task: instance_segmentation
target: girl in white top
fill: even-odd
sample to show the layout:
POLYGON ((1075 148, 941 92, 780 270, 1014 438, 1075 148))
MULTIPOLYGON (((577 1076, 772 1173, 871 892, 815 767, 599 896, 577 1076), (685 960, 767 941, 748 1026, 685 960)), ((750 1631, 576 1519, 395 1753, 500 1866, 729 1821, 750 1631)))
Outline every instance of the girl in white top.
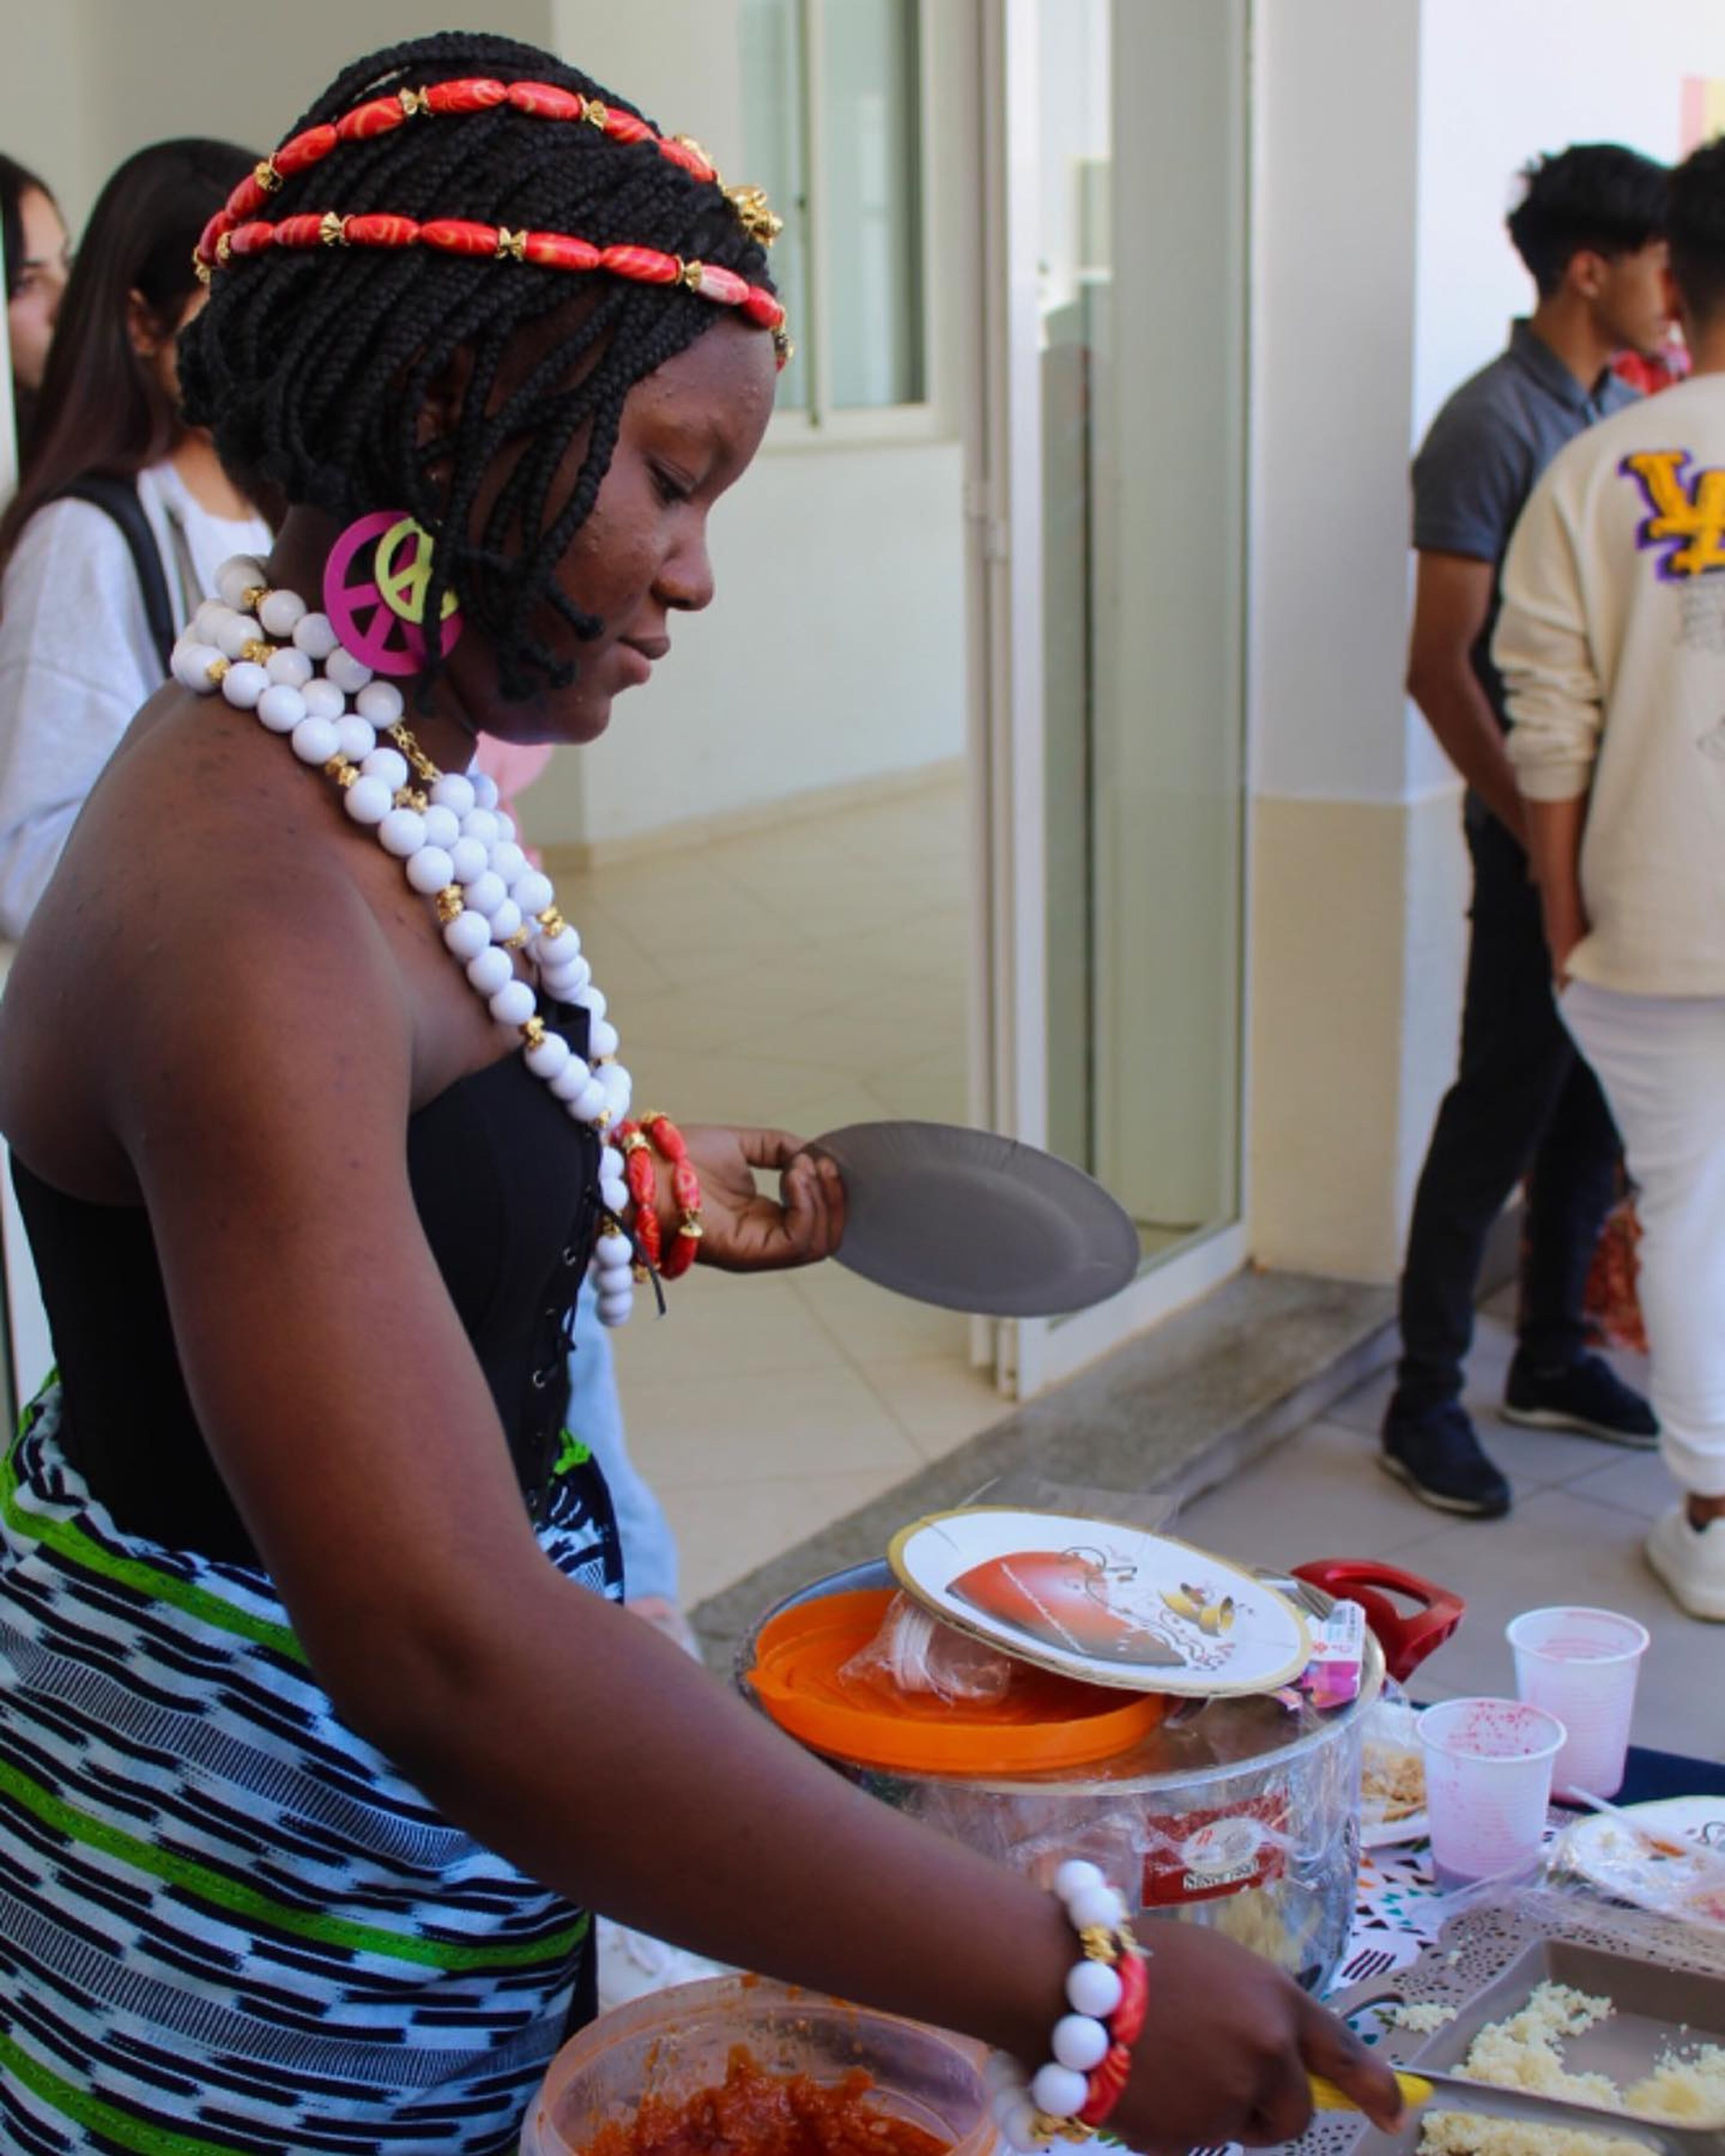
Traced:
POLYGON ((213 590, 216 569, 235 552, 267 551, 270 528, 223 472, 207 439, 178 418, 175 338, 203 297, 192 270, 192 250, 207 218, 254 162, 247 151, 218 141, 179 141, 156 145, 131 157, 111 177, 95 206, 66 293, 47 368, 24 480, 0 531, 0 933, 19 937, 47 886, 85 798, 137 708, 167 677, 163 644, 213 590))

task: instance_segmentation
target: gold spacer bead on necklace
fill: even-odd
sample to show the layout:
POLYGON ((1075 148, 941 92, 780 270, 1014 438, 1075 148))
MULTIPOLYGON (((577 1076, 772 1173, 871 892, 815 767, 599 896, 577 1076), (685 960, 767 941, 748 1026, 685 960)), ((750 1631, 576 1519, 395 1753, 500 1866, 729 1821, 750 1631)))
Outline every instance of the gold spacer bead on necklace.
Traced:
POLYGON ((520 1027, 526 1048, 534 1049, 542 1045, 547 1037, 547 1031, 543 1019, 536 1014, 520 1027))
POLYGON ((254 177, 259 188, 266 193, 273 193, 280 190, 284 183, 284 177, 269 157, 258 162, 254 170, 254 177))
POLYGON ((1112 1928, 1106 1926, 1092 1926, 1081 1930, 1078 1936, 1082 1950, 1087 1959, 1111 1964, 1119 1958, 1118 1937, 1112 1928))
POLYGON ((465 909, 465 898, 459 885, 452 882, 436 892, 434 901, 439 921, 445 924, 459 916, 465 909))
POLYGON ((608 109, 601 100, 588 98, 586 101, 582 120, 603 132, 608 124, 609 116, 608 109))
POLYGON ((526 229, 512 230, 506 227, 500 227, 495 251, 497 259, 512 259, 518 262, 526 261, 526 229))
POLYGON ((320 237, 323 244, 331 246, 347 244, 346 217, 332 211, 324 213, 320 228, 320 237))
POLYGON ((396 789, 392 798, 394 807, 413 809, 423 815, 429 806, 429 799, 425 793, 409 785, 404 785, 396 789))
POLYGON ((686 259, 678 257, 677 282, 685 289, 693 292, 699 292, 704 271, 704 265, 698 259, 686 259))
POLYGON ((396 720, 386 728, 389 737, 406 758, 415 773, 428 786, 434 785, 443 774, 440 770, 424 752, 404 721, 396 720))
POLYGON ((404 87, 398 93, 398 99, 404 113, 410 117, 416 116, 433 116, 427 91, 424 87, 416 88, 404 87))
POLYGON ((536 917, 538 925, 549 937, 554 937, 562 932, 567 924, 557 906, 553 904, 542 911, 536 917))
POLYGON ((213 685, 219 685, 229 670, 231 662, 224 656, 218 655, 209 663, 206 669, 207 676, 213 685))
POLYGON ((522 927, 504 940, 502 947, 513 951, 523 951, 531 939, 535 932, 530 925, 524 923, 522 927))
POLYGON ((241 610, 254 613, 269 591, 269 587, 263 585, 254 585, 245 588, 241 594, 241 610))
POLYGON ((326 776, 330 778, 344 791, 352 787, 361 775, 357 766, 344 754, 339 753, 325 762, 322 767, 326 776))
POLYGON ((265 666, 277 654, 278 646, 260 638, 249 640, 242 648, 241 659, 265 666))

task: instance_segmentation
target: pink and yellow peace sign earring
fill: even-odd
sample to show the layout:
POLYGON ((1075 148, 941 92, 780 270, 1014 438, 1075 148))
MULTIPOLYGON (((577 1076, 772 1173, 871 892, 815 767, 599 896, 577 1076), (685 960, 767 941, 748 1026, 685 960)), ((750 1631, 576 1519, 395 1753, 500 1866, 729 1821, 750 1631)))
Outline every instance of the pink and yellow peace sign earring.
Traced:
MULTIPOLYGON (((424 620, 432 564, 433 539, 411 516, 386 509, 361 517, 341 531, 327 559, 323 580, 324 608, 344 648, 377 673, 406 677, 423 671, 429 648, 424 620)), ((441 656, 448 657, 464 627, 454 593, 444 593, 438 629, 441 656)))

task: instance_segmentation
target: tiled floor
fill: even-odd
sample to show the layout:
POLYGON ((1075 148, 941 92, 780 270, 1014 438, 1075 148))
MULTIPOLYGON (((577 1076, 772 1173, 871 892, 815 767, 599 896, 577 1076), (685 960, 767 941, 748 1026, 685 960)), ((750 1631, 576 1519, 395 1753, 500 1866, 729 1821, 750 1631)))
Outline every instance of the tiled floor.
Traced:
MULTIPOLYGON (((1501 1310, 1481 1317, 1466 1398, 1486 1446, 1515 1483, 1517 1503, 1504 1521, 1453 1521, 1422 1506, 1378 1471, 1372 1456, 1390 1376, 1377 1376, 1260 1465, 1185 1509, 1178 1532, 1233 1558, 1285 1564, 1325 1556, 1374 1556, 1457 1590, 1468 1599, 1468 1614, 1458 1635, 1419 1671, 1414 1689, 1426 1697, 1512 1691, 1512 1667, 1502 1628, 1517 1611, 1551 1603, 1579 1602, 1622 1610, 1649 1626, 1654 1641, 1642 1667, 1634 1731, 1637 1742, 1694 1755, 1725 1758, 1725 1631, 1681 1614, 1644 1565, 1640 1546, 1650 1519, 1673 1500, 1671 1485, 1657 1460, 1574 1436, 1517 1429, 1496 1419, 1513 1338, 1501 1310)), ((1630 1381, 1645 1383, 1645 1369, 1625 1357, 1617 1364, 1630 1381)))
MULTIPOLYGON (((584 874, 552 857, 548 864, 614 1004, 639 1099, 691 1121, 773 1123, 804 1137, 891 1116, 967 1121, 965 1050, 969 927, 962 780, 944 778, 902 798, 584 874)), ((902 1301, 831 1265, 804 1275, 742 1280, 701 1270, 675 1290, 665 1322, 636 1322, 618 1337, 618 1369, 635 1462, 661 1495, 682 1545, 685 1598, 691 1604, 901 1480, 1006 1410, 988 1376, 969 1367, 968 1320, 902 1301)))

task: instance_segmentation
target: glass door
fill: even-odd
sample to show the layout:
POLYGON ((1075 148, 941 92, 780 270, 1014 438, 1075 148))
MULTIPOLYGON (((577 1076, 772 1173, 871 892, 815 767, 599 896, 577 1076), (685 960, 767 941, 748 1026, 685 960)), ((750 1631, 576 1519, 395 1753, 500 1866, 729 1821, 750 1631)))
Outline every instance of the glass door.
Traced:
POLYGON ((1067 1321, 1002 1328, 1003 1376, 1029 1394, 1237 1269, 1245 1255, 1241 1221, 1245 572, 1247 393, 1248 0, 994 0, 983 24, 993 130, 988 206, 983 503, 988 518, 985 708, 994 958, 993 1071, 996 1125, 1083 1165, 1117 1197, 1137 1224, 1143 1256, 1138 1281, 1110 1306, 1067 1321))

